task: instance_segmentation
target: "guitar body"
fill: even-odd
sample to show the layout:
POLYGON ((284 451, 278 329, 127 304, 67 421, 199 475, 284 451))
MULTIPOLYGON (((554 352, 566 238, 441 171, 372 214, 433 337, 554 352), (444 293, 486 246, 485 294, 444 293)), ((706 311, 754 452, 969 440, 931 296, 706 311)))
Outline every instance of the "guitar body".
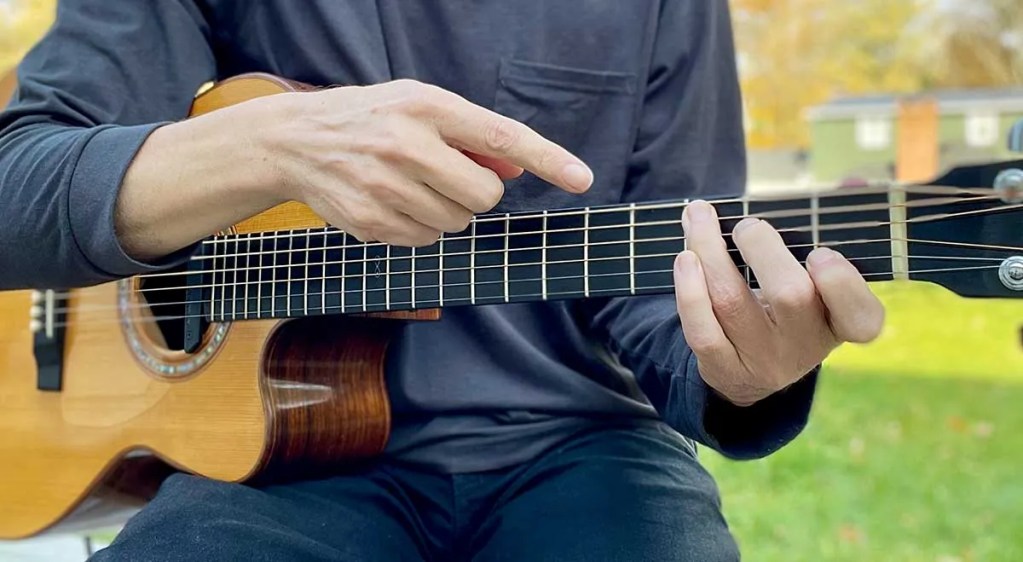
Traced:
MULTIPOLYGON (((144 501, 174 468, 223 481, 246 482, 285 479, 337 468, 355 459, 373 456, 384 449, 389 432, 389 410, 383 376, 385 351, 396 319, 434 319, 438 311, 356 317, 253 321, 210 325, 196 354, 168 349, 140 299, 137 279, 72 291, 68 297, 61 390, 37 390, 37 369, 29 320, 34 302, 31 291, 1 292, 0 296, 0 391, 0 540, 32 536, 62 520, 73 525, 75 512, 88 515, 96 512, 95 498, 144 501)), ((194 116, 255 97, 288 91, 294 86, 275 77, 251 76, 229 80, 195 99, 194 116)), ((287 203, 234 227, 240 233, 323 226, 323 222, 304 206, 287 203)))

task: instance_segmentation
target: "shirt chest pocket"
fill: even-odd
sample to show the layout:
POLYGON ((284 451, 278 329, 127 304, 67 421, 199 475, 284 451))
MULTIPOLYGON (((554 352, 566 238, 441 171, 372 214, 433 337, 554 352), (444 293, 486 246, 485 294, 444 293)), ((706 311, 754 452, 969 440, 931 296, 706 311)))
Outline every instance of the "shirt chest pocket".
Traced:
POLYGON ((501 64, 494 105, 494 111, 523 123, 582 158, 594 170, 595 182, 589 193, 581 196, 566 193, 528 173, 508 183, 505 197, 498 209, 504 211, 574 207, 614 203, 620 200, 626 177, 628 162, 635 139, 635 123, 637 107, 635 74, 574 68, 504 58, 501 64))

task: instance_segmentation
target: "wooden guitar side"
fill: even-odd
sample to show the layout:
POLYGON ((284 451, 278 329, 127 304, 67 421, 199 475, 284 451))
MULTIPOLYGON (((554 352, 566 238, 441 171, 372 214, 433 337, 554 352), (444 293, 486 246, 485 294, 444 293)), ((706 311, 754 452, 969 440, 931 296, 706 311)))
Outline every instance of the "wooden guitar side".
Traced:
MULTIPOLYGON (((65 347, 64 389, 59 392, 38 392, 29 320, 30 292, 0 292, 0 453, 0 540, 27 537, 50 528, 77 509, 92 491, 125 490, 125 484, 149 494, 167 470, 153 469, 152 463, 122 463, 126 455, 142 453, 161 459, 175 468, 223 481, 240 482, 297 477, 338 467, 354 458, 373 455, 383 450, 389 431, 389 413, 382 365, 393 320, 377 318, 344 318, 292 321, 257 320, 233 323, 215 357, 197 373, 175 382, 146 369, 130 351, 118 320, 116 283, 72 291, 65 347)), ((226 81, 196 99, 193 116, 262 95, 290 91, 291 84, 272 77, 256 76, 226 81)), ((237 232, 256 232, 324 225, 308 208, 291 202, 237 225, 237 232)), ((426 311, 399 316, 403 318, 435 319, 439 313, 426 311)))

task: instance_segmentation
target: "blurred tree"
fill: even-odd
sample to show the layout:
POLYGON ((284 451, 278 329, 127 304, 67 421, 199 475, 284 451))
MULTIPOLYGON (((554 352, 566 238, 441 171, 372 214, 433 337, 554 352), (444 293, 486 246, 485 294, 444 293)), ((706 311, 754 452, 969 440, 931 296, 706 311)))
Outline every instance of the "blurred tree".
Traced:
POLYGON ((926 71, 928 83, 940 87, 974 87, 1011 86, 1023 83, 1023 10, 1019 0, 926 0, 925 6, 908 31, 919 38, 921 48, 917 54, 917 62, 926 71))
POLYGON ((15 65, 29 48, 43 35, 53 21, 56 4, 56 0, 0 0, 0 73, 4 73, 15 65))
POLYGON ((860 0, 856 2, 835 2, 831 0, 734 0, 736 31, 746 108, 749 141, 752 148, 803 147, 808 143, 808 130, 801 114, 805 109, 838 94, 858 94, 872 92, 913 92, 923 85, 924 78, 911 54, 916 40, 904 38, 904 31, 919 13, 918 0, 860 0))
POLYGON ((1019 0, 859 0, 855 2, 836 2, 832 0, 733 0, 749 138, 752 148, 805 147, 809 131, 801 114, 804 109, 834 96, 881 92, 894 94, 915 92, 930 88, 1011 86, 1023 83, 1023 11, 1019 0))

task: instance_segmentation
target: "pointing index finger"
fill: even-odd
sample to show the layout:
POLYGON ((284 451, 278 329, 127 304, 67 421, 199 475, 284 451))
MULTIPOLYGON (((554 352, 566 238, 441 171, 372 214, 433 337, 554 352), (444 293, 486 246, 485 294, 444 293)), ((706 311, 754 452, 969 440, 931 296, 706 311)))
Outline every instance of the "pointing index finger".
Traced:
POLYGON ((448 93, 440 103, 443 110, 436 122, 440 134, 447 142, 481 155, 506 161, 533 173, 542 179, 570 192, 579 193, 587 191, 593 182, 593 173, 587 165, 563 147, 545 138, 524 124, 474 104, 459 96, 448 93))

